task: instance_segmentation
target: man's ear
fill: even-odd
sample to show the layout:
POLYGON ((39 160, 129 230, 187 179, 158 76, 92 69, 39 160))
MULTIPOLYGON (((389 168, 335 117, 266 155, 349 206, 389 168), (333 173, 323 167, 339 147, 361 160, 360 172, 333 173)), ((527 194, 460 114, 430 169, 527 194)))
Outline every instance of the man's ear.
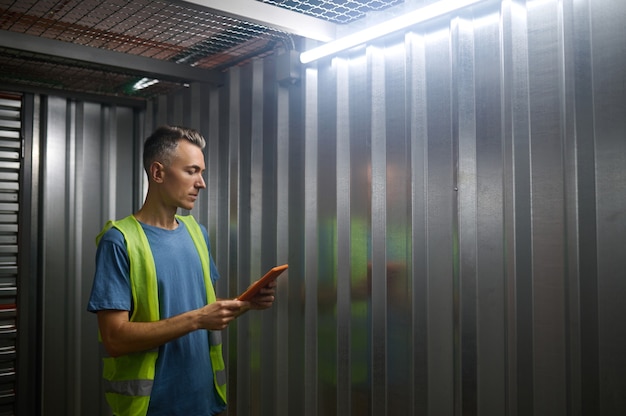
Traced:
POLYGON ((162 183, 165 172, 164 171, 164 165, 157 161, 155 161, 151 164, 150 169, 150 179, 155 182, 158 183, 162 183))

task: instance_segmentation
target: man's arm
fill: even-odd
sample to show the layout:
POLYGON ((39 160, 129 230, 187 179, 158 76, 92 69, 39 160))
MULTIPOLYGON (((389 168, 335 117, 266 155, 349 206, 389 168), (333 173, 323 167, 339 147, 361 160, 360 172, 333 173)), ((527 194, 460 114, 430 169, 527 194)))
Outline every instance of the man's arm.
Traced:
POLYGON ((168 342, 199 329, 216 330, 222 330, 234 319, 250 307, 244 302, 233 300, 219 300, 207 306, 162 320, 153 322, 129 322, 129 311, 111 310, 102 310, 97 313, 98 323, 103 343, 109 355, 115 357, 135 352, 147 351, 158 347, 168 342))

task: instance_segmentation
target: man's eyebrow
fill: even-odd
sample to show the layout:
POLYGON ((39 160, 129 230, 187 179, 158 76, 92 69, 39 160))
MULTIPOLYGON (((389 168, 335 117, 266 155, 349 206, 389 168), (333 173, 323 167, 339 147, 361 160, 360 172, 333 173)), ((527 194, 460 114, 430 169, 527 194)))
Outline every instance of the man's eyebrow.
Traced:
POLYGON ((205 169, 199 165, 192 164, 187 167, 193 169, 197 171, 200 170, 198 171, 202 171, 205 169))

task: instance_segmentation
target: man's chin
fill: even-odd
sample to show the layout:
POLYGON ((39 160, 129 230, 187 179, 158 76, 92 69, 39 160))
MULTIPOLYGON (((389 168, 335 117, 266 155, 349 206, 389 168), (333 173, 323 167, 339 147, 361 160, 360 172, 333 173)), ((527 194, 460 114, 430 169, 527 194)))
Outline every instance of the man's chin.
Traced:
POLYGON ((189 203, 181 204, 179 207, 182 209, 188 210, 192 210, 194 207, 195 206, 195 202, 191 202, 189 203))

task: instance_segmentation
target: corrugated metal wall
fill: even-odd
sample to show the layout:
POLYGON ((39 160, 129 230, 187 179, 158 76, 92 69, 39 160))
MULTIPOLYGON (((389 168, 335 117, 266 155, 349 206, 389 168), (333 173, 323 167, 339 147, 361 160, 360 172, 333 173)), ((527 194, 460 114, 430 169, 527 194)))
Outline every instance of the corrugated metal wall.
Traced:
POLYGON ((207 138, 208 189, 193 212, 209 229, 222 280, 217 294, 233 297, 275 263, 290 262, 289 274, 280 280, 278 300, 273 310, 249 313, 228 329, 229 415, 249 415, 613 415, 625 413, 626 280, 626 3, 615 0, 537 0, 497 2, 416 28, 410 33, 307 67, 299 84, 276 83, 277 62, 273 56, 230 71, 227 85, 217 89, 197 85, 149 104, 143 121, 132 109, 50 99, 47 104, 41 191, 43 286, 44 414, 94 414, 98 403, 95 321, 83 311, 92 274, 93 238, 106 218, 129 214, 142 198, 135 138, 163 122, 198 127, 207 138))
POLYGON ((290 262, 289 276, 282 280, 275 310, 249 316, 229 332, 231 415, 407 414, 558 415, 618 414, 626 409, 622 395, 626 328, 620 324, 626 287, 625 190, 626 142, 625 3, 612 1, 541 1, 494 3, 416 28, 410 33, 308 67, 299 88, 276 86, 271 59, 231 71, 228 86, 207 96, 210 142, 208 218, 220 269, 228 279, 228 296, 233 296, 247 284, 247 276, 257 276, 274 263, 290 262))
POLYGON ((106 408, 100 386, 100 360, 95 316, 85 311, 93 277, 95 249, 95 237, 107 219, 126 215, 138 206, 138 143, 135 138, 143 135, 143 110, 132 106, 93 102, 35 94, 25 94, 25 190, 21 197, 22 208, 31 212, 22 212, 23 226, 20 247, 23 267, 21 272, 20 301, 21 323, 18 327, 18 356, 20 360, 18 379, 19 414, 68 415, 95 415, 106 408))

